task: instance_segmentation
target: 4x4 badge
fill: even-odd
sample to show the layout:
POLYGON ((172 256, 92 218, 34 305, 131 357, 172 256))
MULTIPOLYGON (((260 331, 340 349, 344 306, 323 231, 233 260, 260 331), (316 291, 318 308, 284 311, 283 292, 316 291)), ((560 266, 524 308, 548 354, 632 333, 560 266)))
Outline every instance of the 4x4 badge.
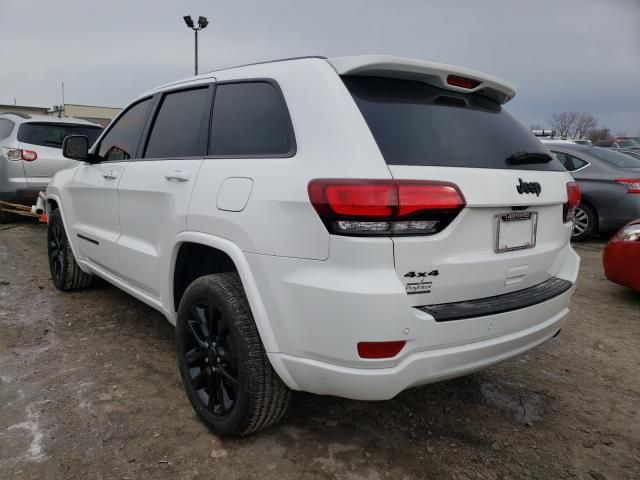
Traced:
POLYGON ((525 182, 519 177, 519 183, 516 187, 519 194, 530 193, 535 193, 538 197, 541 192, 541 187, 540 183, 536 182, 525 182))

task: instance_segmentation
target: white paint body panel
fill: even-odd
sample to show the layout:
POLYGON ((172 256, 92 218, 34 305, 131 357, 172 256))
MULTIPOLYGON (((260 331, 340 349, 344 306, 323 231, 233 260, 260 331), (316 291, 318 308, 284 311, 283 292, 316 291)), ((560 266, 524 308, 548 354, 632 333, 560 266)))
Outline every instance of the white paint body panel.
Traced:
POLYGON ((116 183, 101 182, 101 171, 114 168, 114 163, 93 166, 84 164, 56 175, 47 192, 60 206, 75 254, 82 268, 100 276, 164 313, 173 324, 176 320, 173 279, 178 251, 185 241, 220 249, 232 259, 244 286, 258 330, 274 368, 289 388, 361 399, 386 399, 411 386, 463 374, 529 350, 552 336, 563 326, 571 291, 536 306, 497 315, 440 323, 414 306, 486 297, 519 290, 556 276, 575 283, 580 260, 569 245, 569 228, 561 219, 569 175, 564 172, 512 171, 439 167, 388 167, 362 116, 337 72, 426 78, 446 78, 447 72, 478 79, 507 99, 515 92, 509 84, 484 74, 438 64, 385 57, 360 57, 344 59, 303 59, 239 67, 178 82, 153 91, 220 81, 267 78, 275 80, 282 90, 291 117, 298 152, 290 158, 205 158, 122 162, 116 183), (319 178, 416 179, 444 180, 458 184, 468 205, 447 229, 431 237, 364 238, 331 236, 310 204, 307 189, 308 181, 319 178), (528 205, 540 212, 538 243, 534 249, 498 254, 494 253, 494 216, 508 207, 528 205), (394 359, 366 360, 357 356, 357 342, 405 340, 407 345, 394 359), (407 295, 404 271, 434 268, 442 270, 431 294, 407 295), (519 178, 544 184, 541 196, 517 194, 515 188, 519 178), (100 242, 100 250, 80 242, 77 232, 83 232, 100 242), (167 174, 180 169, 181 180, 167 179, 167 174))
POLYGON ((244 210, 250 197, 253 186, 253 181, 251 178, 237 177, 232 177, 226 179, 221 186, 217 194, 216 205, 219 210, 234 212, 239 212, 244 210))

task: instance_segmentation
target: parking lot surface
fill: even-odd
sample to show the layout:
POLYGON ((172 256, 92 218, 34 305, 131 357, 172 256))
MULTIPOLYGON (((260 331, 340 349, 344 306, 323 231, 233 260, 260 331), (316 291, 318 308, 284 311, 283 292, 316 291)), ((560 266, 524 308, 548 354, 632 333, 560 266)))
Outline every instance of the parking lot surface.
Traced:
POLYGON ((244 439, 218 439, 197 420, 182 389, 173 344, 173 328, 160 314, 102 281, 87 290, 70 293, 57 292, 48 275, 44 226, 22 223, 0 227, 0 479, 185 479, 208 478, 243 479, 511 479, 515 478, 612 480, 640 478, 640 295, 606 281, 601 267, 602 240, 577 246, 583 263, 570 319, 559 337, 530 353, 471 376, 409 390, 386 402, 361 402, 302 394, 295 394, 290 412, 278 426, 244 439))

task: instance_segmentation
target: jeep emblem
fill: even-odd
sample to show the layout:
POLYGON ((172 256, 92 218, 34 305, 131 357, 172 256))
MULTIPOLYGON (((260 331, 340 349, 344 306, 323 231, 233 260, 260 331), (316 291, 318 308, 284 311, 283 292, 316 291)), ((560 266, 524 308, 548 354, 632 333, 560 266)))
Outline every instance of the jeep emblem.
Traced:
POLYGON ((525 182, 519 177, 519 183, 516 187, 519 194, 524 194, 535 193, 538 197, 541 192, 541 187, 540 183, 536 182, 525 182))

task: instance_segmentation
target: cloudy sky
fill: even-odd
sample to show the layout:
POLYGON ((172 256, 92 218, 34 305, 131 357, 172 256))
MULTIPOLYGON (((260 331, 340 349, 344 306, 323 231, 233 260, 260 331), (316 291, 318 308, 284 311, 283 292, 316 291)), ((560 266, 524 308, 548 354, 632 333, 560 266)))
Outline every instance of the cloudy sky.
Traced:
POLYGON ((614 132, 640 133, 640 0, 279 0, 184 0, 0 0, 0 102, 48 106, 60 102, 60 79, 64 77, 67 103, 122 106, 144 90, 193 73, 193 33, 183 24, 182 15, 205 15, 212 22, 200 36, 200 72, 226 66, 276 58, 305 55, 337 56, 370 53, 392 54, 456 64, 493 74, 517 84, 518 95, 508 106, 524 124, 546 123, 552 113, 565 110, 589 111, 614 132))

